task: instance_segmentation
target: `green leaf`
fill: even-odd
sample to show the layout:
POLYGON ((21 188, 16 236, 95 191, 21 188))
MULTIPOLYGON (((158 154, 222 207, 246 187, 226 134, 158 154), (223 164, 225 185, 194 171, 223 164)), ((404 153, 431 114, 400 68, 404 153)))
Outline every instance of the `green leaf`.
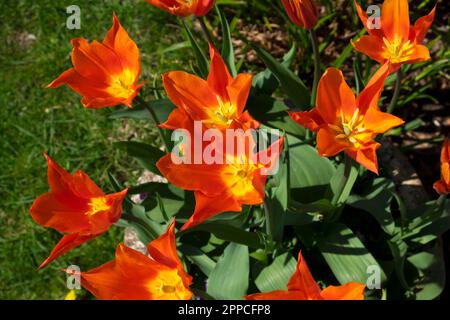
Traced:
POLYGON ((345 203, 349 196, 352 190, 354 184, 358 176, 358 170, 357 166, 353 160, 349 157, 345 155, 345 163, 339 165, 338 169, 337 169, 330 182, 330 188, 328 192, 328 196, 331 200, 331 203, 336 206, 339 206, 345 203))
POLYGON ((377 220, 384 232, 390 235, 394 234, 396 230, 396 226, 392 216, 390 207, 392 199, 394 198, 395 186, 392 181, 385 178, 377 178, 370 181, 360 188, 362 191, 360 195, 351 195, 346 203, 351 206, 365 211, 369 213, 377 220))
POLYGON ((408 250, 408 246, 404 241, 400 240, 396 241, 392 240, 387 242, 394 258, 395 271, 404 289, 408 290, 410 287, 405 277, 405 268, 404 268, 406 256, 408 250))
MULTIPOLYGON (((137 106, 131 109, 120 110, 112 112, 109 118, 112 119, 127 119, 144 120, 146 121, 151 120, 151 124, 153 121, 149 111, 141 106, 137 106)), ((169 99, 162 99, 158 100, 154 100, 148 103, 153 109, 157 117, 160 122, 165 122, 168 118, 169 114, 174 110, 175 106, 169 99)))
POLYGON ((296 261, 294 257, 289 253, 285 253, 275 258, 272 264, 263 269, 257 277, 255 283, 258 289, 262 292, 268 292, 276 290, 286 290, 288 281, 294 273, 296 268, 296 261))
POLYGON ((366 284, 369 276, 368 271, 369 266, 375 266, 379 268, 381 277, 381 283, 386 282, 386 276, 382 268, 351 229, 343 224, 337 223, 331 225, 328 233, 323 236, 318 242, 318 247, 330 268, 337 279, 342 285, 352 281, 366 284))
POLYGON ((191 232, 196 230, 200 230, 210 232, 214 234, 218 238, 223 240, 245 245, 252 248, 264 248, 264 243, 262 235, 256 232, 249 232, 235 226, 229 224, 217 222, 206 222, 191 229, 189 229, 185 232, 191 232))
POLYGON ((419 282, 416 285, 416 290, 421 290, 416 293, 416 300, 431 300, 437 298, 442 292, 444 290, 446 278, 446 269, 442 247, 437 243, 434 247, 426 251, 414 255, 407 258, 408 262, 412 264, 417 269, 419 282))
MULTIPOLYGON (((269 96, 273 94, 278 87, 279 83, 277 79, 274 75, 269 69, 265 69, 265 70, 261 72, 254 76, 252 86, 257 95, 265 95, 269 96)), ((281 64, 287 68, 289 68, 292 62, 295 57, 296 49, 295 43, 290 50, 285 54, 282 60, 281 64)))
POLYGON ((220 19, 222 30, 223 41, 222 42, 222 49, 221 54, 232 76, 235 77, 237 76, 237 72, 235 63, 235 59, 230 28, 227 20, 223 12, 219 8, 219 6, 216 6, 216 10, 220 19))
POLYGON ((156 166, 158 160, 166 154, 159 149, 151 145, 138 142, 130 141, 123 141, 121 142, 117 142, 113 145, 127 152, 129 156, 134 158, 146 169, 150 171, 156 173, 160 173, 156 166))
POLYGON ((328 185, 333 175, 335 174, 336 170, 334 166, 328 158, 322 157, 318 154, 317 150, 299 139, 295 137, 288 135, 290 167, 290 180, 291 188, 300 188, 324 185, 328 185))
POLYGON ((215 267, 212 271, 208 279, 208 288, 207 293, 214 297, 215 299, 234 300, 242 300, 247 293, 249 278, 249 260, 248 247, 234 243, 230 243, 226 248, 223 254, 218 261, 215 267))
POLYGON ((198 266, 201 271, 208 277, 209 277, 211 273, 216 266, 215 261, 210 258, 201 250, 196 247, 192 246, 188 244, 182 244, 178 249, 193 263, 198 266))
POLYGON ((204 53, 195 39, 185 19, 181 19, 182 22, 184 27, 186 36, 191 45, 192 48, 194 52, 194 54, 197 60, 198 67, 200 72, 200 76, 203 78, 207 78, 209 71, 209 62, 204 53))
POLYGON ((260 122, 270 127, 278 129, 297 137, 304 138, 306 130, 295 122, 289 115, 287 112, 288 108, 283 102, 266 95, 262 96, 250 95, 247 102, 247 106, 248 110, 252 116, 254 118, 260 122))
POLYGON ((298 76, 292 71, 284 65, 272 57, 268 52, 256 45, 251 43, 251 46, 256 52, 259 57, 266 65, 276 77, 280 83, 287 96, 291 99, 296 108, 298 108, 302 110, 306 110, 310 109, 310 95, 309 90, 298 76))
POLYGON ((164 228, 159 224, 153 221, 146 215, 145 208, 139 205, 133 205, 130 213, 123 213, 119 222, 119 226, 126 227, 132 227, 137 233, 140 240, 145 244, 146 244, 160 236, 164 232, 164 228))

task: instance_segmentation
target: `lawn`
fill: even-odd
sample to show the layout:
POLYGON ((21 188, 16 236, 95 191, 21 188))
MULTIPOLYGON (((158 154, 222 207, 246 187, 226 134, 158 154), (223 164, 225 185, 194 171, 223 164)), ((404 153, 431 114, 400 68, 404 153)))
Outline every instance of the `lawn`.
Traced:
POLYGON ((78 0, 77 4, 81 9, 81 30, 70 30, 66 28, 66 8, 73 2, 61 0, 45 0, 39 1, 20 0, 16 1, 2 1, 0 5, 0 19, 2 23, 0 34, 3 43, 0 47, 0 136, 0 194, 2 200, 0 206, 0 299, 62 299, 67 292, 65 285, 65 275, 60 269, 74 263, 90 268, 105 262, 113 257, 115 247, 122 237, 122 229, 111 229, 108 233, 77 250, 71 252, 43 270, 36 272, 36 267, 43 261, 60 237, 58 233, 40 227, 33 222, 28 213, 28 209, 36 196, 48 191, 46 176, 46 164, 42 154, 43 149, 68 170, 85 170, 105 191, 111 191, 107 176, 109 170, 122 181, 132 182, 140 175, 139 166, 125 155, 113 147, 112 141, 125 140, 138 134, 151 144, 153 137, 142 124, 128 121, 112 121, 107 118, 112 110, 83 110, 79 96, 66 87, 55 90, 45 88, 48 83, 70 66, 71 39, 77 37, 101 40, 112 24, 112 11, 116 12, 121 22, 140 47, 144 73, 142 78, 149 84, 159 77, 162 69, 180 67, 189 55, 188 50, 161 53, 161 49, 181 40, 181 35, 171 17, 156 10, 143 1, 128 0, 106 1, 78 0))

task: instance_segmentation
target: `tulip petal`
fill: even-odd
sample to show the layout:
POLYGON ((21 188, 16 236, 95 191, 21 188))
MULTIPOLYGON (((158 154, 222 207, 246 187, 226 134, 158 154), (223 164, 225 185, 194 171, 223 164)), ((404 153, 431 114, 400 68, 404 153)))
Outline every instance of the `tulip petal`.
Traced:
POLYGON ((317 111, 317 109, 312 109, 314 110, 303 112, 289 112, 290 117, 296 122, 300 125, 314 132, 317 132, 320 128, 321 126, 325 124, 325 122, 317 111))
POLYGON ((76 234, 71 234, 63 236, 62 238, 54 248, 47 259, 40 265, 38 269, 41 269, 54 260, 65 253, 84 243, 89 241, 99 235, 81 235, 74 233, 76 234))
POLYGON ((381 19, 383 32, 389 41, 394 41, 397 37, 406 41, 409 37, 410 24, 409 13, 409 9, 408 0, 384 0, 382 7, 381 19))
POLYGON ((239 74, 235 79, 231 81, 231 82, 227 88, 227 96, 229 96, 230 102, 232 105, 236 106, 237 110, 237 114, 238 116, 242 114, 246 105, 249 94, 251 89, 253 76, 250 74, 239 74))
POLYGON ((317 138, 317 147, 319 155, 327 157, 330 157, 335 155, 346 149, 348 145, 344 143, 337 140, 335 135, 327 128, 323 128, 318 131, 317 138))
POLYGON ((195 210, 193 214, 189 219, 183 226, 180 231, 186 230, 200 224, 206 220, 218 214, 225 212, 239 212, 243 209, 241 205, 230 192, 225 192, 220 195, 213 197, 209 197, 200 192, 195 192, 196 205, 195 210))
POLYGON ((404 63, 408 63, 410 64, 428 61, 429 60, 431 59, 429 50, 426 46, 422 45, 416 45, 413 52, 409 55, 405 56, 404 63))
POLYGON ((356 108, 355 95, 345 81, 342 73, 339 69, 333 68, 328 68, 320 80, 318 86, 316 109, 320 115, 327 123, 334 124, 339 116, 341 109, 346 114, 352 115, 356 108))
POLYGON ((299 291, 277 290, 275 291, 264 293, 258 293, 245 296, 246 301, 247 300, 308 300, 308 299, 303 292, 299 291))
POLYGON ((207 195, 212 196, 219 195, 227 186, 220 173, 223 171, 224 165, 212 164, 209 165, 205 164, 177 164, 172 161, 172 156, 176 157, 175 155, 167 154, 157 162, 157 166, 163 176, 173 184, 182 189, 197 191, 201 191, 207 195))
POLYGON ((427 32, 431 26, 434 20, 435 17, 436 5, 429 14, 425 16, 420 18, 416 21, 414 25, 415 39, 418 44, 422 43, 424 39, 427 32))
POLYGON ((379 63, 382 64, 387 60, 384 54, 384 44, 381 38, 376 36, 369 36, 365 35, 367 36, 363 36, 354 42, 351 42, 356 51, 363 53, 379 63))
POLYGON ((380 134, 385 132, 393 128, 404 124, 403 120, 391 114, 382 112, 374 108, 370 108, 367 112, 365 116, 365 129, 370 131, 374 133, 378 133, 380 134))
POLYGON ((308 267, 306 262, 303 257, 300 250, 298 257, 297 265, 296 270, 292 277, 290 279, 287 285, 289 291, 301 291, 309 299, 314 300, 319 299, 320 295, 320 289, 313 277, 308 267))
POLYGON ((357 104, 361 114, 366 114, 367 110, 373 109, 378 111, 378 102, 384 87, 384 83, 389 73, 389 69, 390 67, 389 63, 386 63, 377 70, 368 83, 365 88, 360 94, 357 99, 357 104))
POLYGON ((169 98, 176 106, 185 110, 192 120, 201 120, 210 118, 206 110, 210 108, 216 108, 218 104, 217 99, 206 81, 196 76, 180 71, 173 71, 175 72, 170 72, 163 75, 163 84, 166 92, 169 98))
POLYGON ((172 111, 169 115, 167 121, 159 125, 162 128, 170 130, 185 129, 191 132, 193 131, 193 127, 192 120, 189 116, 184 109, 178 107, 172 111))
POLYGON ((360 283, 350 282, 346 284, 341 286, 329 286, 322 291, 321 296, 326 300, 364 300, 364 295, 365 285, 360 283))
POLYGON ((354 0, 355 8, 356 6, 357 13, 367 32, 371 35, 383 38, 383 32, 381 29, 371 28, 368 25, 368 16, 365 10, 364 11, 356 0, 354 0))
POLYGON ((352 148, 345 151, 350 157, 368 169, 378 175, 378 163, 377 159, 376 150, 380 147, 380 143, 371 142, 362 147, 357 149, 352 148))
POLYGON ((210 66, 210 70, 207 81, 210 88, 214 90, 216 94, 223 98, 224 102, 225 101, 229 100, 227 91, 226 90, 227 87, 233 80, 225 63, 223 59, 215 47, 211 44, 209 44, 210 56, 211 61, 210 66))

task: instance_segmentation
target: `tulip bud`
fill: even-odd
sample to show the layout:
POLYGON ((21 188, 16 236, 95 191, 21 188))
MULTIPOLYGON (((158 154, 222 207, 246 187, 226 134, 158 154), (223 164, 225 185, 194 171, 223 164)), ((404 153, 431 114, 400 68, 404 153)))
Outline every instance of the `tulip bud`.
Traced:
POLYGON ((293 23, 305 29, 312 29, 316 24, 318 19, 317 8, 312 0, 282 0, 282 3, 289 17, 293 23))

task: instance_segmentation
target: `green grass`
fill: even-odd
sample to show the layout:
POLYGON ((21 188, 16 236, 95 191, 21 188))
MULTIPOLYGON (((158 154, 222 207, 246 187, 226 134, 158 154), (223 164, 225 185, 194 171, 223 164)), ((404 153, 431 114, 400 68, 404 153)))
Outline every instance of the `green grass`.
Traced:
POLYGON ((80 265, 83 271, 99 265, 113 258, 115 246, 122 240, 123 230, 114 228, 102 236, 63 256, 42 271, 36 271, 36 267, 42 262, 61 236, 55 231, 39 227, 29 218, 28 209, 37 196, 48 191, 46 176, 46 164, 42 154, 43 149, 63 166, 71 171, 82 168, 107 192, 112 191, 107 178, 107 172, 111 171, 123 181, 133 182, 139 175, 140 171, 137 165, 113 147, 112 142, 119 140, 125 140, 136 134, 150 143, 154 136, 146 134, 148 126, 136 122, 107 120, 111 109, 95 110, 82 109, 79 96, 66 87, 53 90, 44 87, 63 71, 70 67, 71 38, 82 36, 90 40, 97 39, 101 40, 112 24, 112 11, 116 12, 122 24, 140 47, 143 69, 143 78, 150 87, 155 79, 159 79, 161 71, 182 67, 189 56, 189 49, 161 54, 161 49, 182 40, 180 31, 176 26, 175 19, 148 5, 145 1, 127 0, 119 1, 79 0, 75 3, 81 7, 81 30, 68 30, 65 26, 67 17, 66 8, 74 1, 52 0, 31 1, 27 0, 11 1, 2 1, 0 5, 0 37, 4 43, 0 46, 0 209, 0 299, 62 299, 67 292, 65 285, 65 275, 60 269, 74 263, 80 265), (36 38, 29 43, 24 43, 26 38, 36 38))

